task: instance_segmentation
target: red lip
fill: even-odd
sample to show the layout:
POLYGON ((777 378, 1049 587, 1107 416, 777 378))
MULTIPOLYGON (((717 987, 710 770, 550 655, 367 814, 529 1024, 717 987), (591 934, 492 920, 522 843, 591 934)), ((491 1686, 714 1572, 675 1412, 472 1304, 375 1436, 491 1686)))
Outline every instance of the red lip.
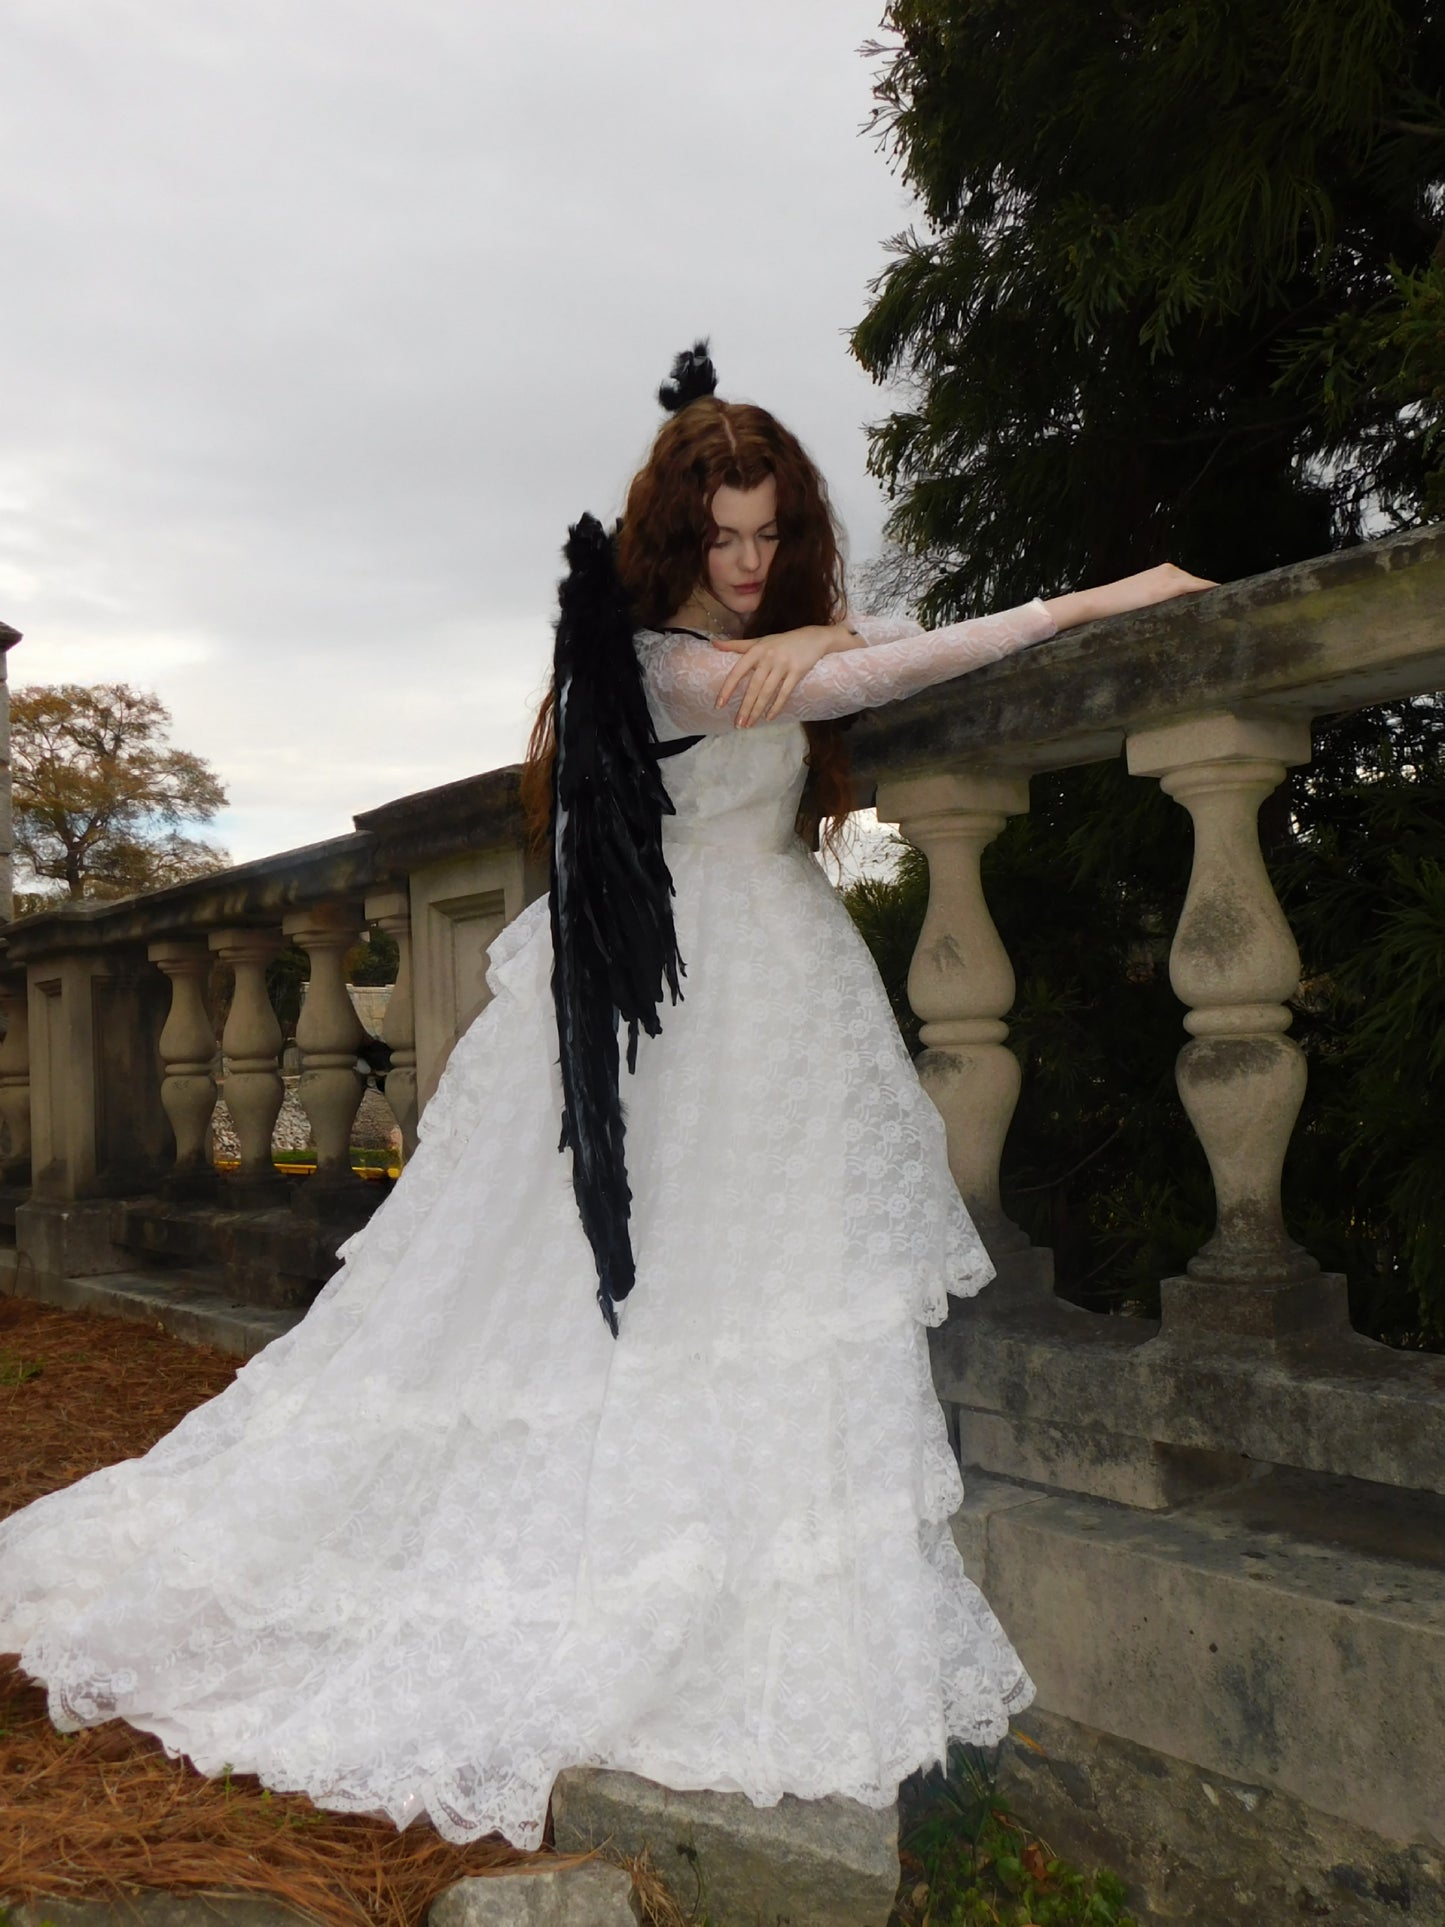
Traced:
POLYGON ((736 585, 735 593, 750 594, 760 591, 763 586, 761 581, 736 585))

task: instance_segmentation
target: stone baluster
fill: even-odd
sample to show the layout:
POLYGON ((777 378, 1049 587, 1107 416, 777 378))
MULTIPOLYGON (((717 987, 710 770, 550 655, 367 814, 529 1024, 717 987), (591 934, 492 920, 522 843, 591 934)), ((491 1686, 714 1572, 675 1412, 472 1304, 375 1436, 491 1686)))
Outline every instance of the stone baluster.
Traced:
POLYGON ((1317 1262, 1287 1237, 1281 1207, 1281 1168, 1307 1083, 1304 1054, 1285 1033, 1292 1019, 1285 1002, 1298 989, 1300 957, 1263 862, 1257 820, 1260 803, 1283 781, 1287 766, 1310 760, 1309 723, 1275 716, 1218 714, 1141 731, 1127 742, 1130 773, 1153 777, 1190 812, 1195 830, 1190 886, 1170 951, 1170 983, 1189 1010, 1183 1022, 1192 1039, 1178 1055, 1176 1073, 1181 1099, 1208 1158, 1216 1199, 1216 1228, 1181 1277, 1163 1281, 1165 1334, 1201 1329, 1267 1339, 1341 1331, 1347 1324, 1344 1280, 1321 1274, 1317 1262))
POLYGON ((360 919, 353 905, 320 904, 289 914, 282 925, 286 936, 306 951, 310 961, 310 978, 295 1034, 303 1059, 297 1094, 309 1118, 317 1153, 317 1170, 296 1199, 309 1210, 319 1210, 361 1194, 365 1187, 352 1169, 350 1154, 351 1130, 365 1086, 355 1067, 364 1032, 346 989, 344 959, 360 935, 360 919))
POLYGON ((882 783, 876 799, 880 819, 898 823, 905 837, 928 856, 930 886, 927 910, 908 978, 909 1002, 922 1021, 919 1078, 946 1122, 951 1171, 1004 1284, 1008 1289, 1052 1289, 1051 1253, 1036 1247, 1003 1210, 998 1180, 1003 1146, 1020 1090, 1019 1062, 1005 1044, 1009 1029, 1003 1020, 1014 999, 1014 971, 985 902, 979 869, 983 849, 1002 831, 1009 816, 1028 811, 1028 779, 1003 771, 979 769, 882 783))
POLYGON ((275 1203, 284 1197, 284 1181, 276 1171, 272 1157, 272 1138, 284 1091, 278 1063, 284 1039, 268 995, 265 978, 266 966, 282 947, 274 930, 234 929, 211 933, 208 944, 235 971, 232 1001, 223 1032, 224 1076, 223 1093, 240 1141, 240 1165, 226 1192, 237 1202, 260 1205, 275 1203))
POLYGON ((410 1158, 416 1147, 418 1117, 415 1026, 409 894, 404 889, 366 899, 365 919, 388 933, 398 946, 398 971, 387 1004, 380 1036, 391 1052, 391 1064, 384 1083, 385 1096, 401 1132, 404 1158, 410 1158))
POLYGON ((31 1104, 27 978, 24 970, 9 970, 0 975, 0 1008, 7 1024, 0 1049, 0 1114, 8 1133, 8 1148, 0 1177, 7 1186, 28 1186, 31 1172, 31 1104))
POLYGON ((171 988, 170 1010, 158 1040, 163 1069, 161 1101, 176 1138, 175 1166, 164 1187, 170 1196, 214 1196, 218 1182, 209 1153, 208 1137, 218 1089, 213 1072, 215 1052, 214 1029, 205 994, 213 960, 208 944, 200 941, 164 941, 149 945, 147 955, 169 980, 171 988))

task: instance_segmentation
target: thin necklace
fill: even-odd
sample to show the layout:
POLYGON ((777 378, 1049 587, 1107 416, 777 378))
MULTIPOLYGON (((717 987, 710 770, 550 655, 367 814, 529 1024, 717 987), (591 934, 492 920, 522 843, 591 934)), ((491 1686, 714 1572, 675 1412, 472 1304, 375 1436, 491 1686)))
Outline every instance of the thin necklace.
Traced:
POLYGON ((738 622, 738 618, 715 598, 703 590, 694 590, 679 613, 684 614, 691 608, 697 609, 702 617, 696 628, 710 640, 737 640, 740 632, 731 626, 718 627, 718 617, 731 622, 738 622))

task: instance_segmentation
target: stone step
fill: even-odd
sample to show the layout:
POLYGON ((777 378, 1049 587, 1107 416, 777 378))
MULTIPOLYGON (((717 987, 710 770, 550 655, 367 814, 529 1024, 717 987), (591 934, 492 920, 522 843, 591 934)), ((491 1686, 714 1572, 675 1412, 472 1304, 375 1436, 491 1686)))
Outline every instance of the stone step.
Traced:
MULTIPOLYGON (((432 1900, 426 1919, 429 1927, 634 1927, 638 1917, 631 1903, 631 1878, 622 1868, 594 1861, 556 1869, 540 1864, 457 1881, 432 1900)), ((136 1890, 108 1898, 68 1899, 46 1896, 8 1905, 0 1898, 0 1918, 8 1916, 9 1927, 315 1927, 311 1917, 266 1894, 218 1890, 201 1893, 136 1890)))
POLYGON ((742 1793, 673 1790, 631 1773, 611 1769, 569 1768, 558 1775, 551 1798, 557 1851, 586 1852, 606 1845, 626 1857, 649 1852, 653 1867, 688 1916, 700 1901, 709 1927, 755 1927, 755 1923, 787 1923, 789 1927, 884 1927, 893 1911, 899 1877, 897 1802, 877 1810, 839 1796, 805 1800, 786 1793, 772 1806, 757 1807, 742 1793))
POLYGON ((244 1358, 252 1356, 296 1324, 304 1314, 302 1307, 258 1306, 238 1299, 219 1271, 208 1267, 154 1267, 79 1277, 64 1277, 38 1272, 9 1248, 0 1247, 0 1295, 16 1295, 62 1308, 94 1310, 106 1315, 159 1324, 173 1335, 194 1343, 203 1343, 244 1358))
POLYGON ((225 1277, 231 1298, 259 1306, 303 1311, 337 1267, 337 1245, 366 1222, 383 1193, 360 1184, 329 1201, 331 1208, 321 1215, 299 1208, 305 1192, 265 1209, 235 1209, 222 1202, 185 1202, 156 1198, 119 1199, 109 1206, 109 1238, 116 1247, 135 1254, 138 1266, 149 1271, 158 1263, 213 1271, 225 1277))
POLYGON ((134 1890, 107 1897, 73 1899, 47 1896, 0 1905, 0 1912, 12 1927, 315 1927, 313 1918, 266 1894, 218 1891, 202 1893, 134 1890))
POLYGON ((627 1871, 599 1860, 558 1870, 517 1871, 460 1879, 431 1902, 425 1927, 635 1927, 639 1916, 632 1906, 632 1881, 627 1871))

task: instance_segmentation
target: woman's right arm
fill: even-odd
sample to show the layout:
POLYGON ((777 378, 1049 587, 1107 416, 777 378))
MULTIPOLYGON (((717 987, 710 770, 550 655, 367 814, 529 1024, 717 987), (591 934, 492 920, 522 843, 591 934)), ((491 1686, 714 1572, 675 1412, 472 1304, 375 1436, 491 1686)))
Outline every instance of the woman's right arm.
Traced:
POLYGON ((1213 587, 1213 583, 1166 564, 1118 581, 926 632, 906 619, 856 619, 854 624, 801 630, 722 648, 678 633, 656 640, 649 649, 649 668, 659 700, 679 731, 713 733, 758 722, 828 720, 902 699, 1075 626, 1213 587))
POLYGON ((1037 600, 1022 608, 867 645, 840 627, 796 631, 747 644, 740 654, 676 633, 650 643, 647 658, 649 676, 660 703, 679 731, 712 733, 757 722, 827 720, 909 696, 1056 633, 1056 624, 1037 600))

